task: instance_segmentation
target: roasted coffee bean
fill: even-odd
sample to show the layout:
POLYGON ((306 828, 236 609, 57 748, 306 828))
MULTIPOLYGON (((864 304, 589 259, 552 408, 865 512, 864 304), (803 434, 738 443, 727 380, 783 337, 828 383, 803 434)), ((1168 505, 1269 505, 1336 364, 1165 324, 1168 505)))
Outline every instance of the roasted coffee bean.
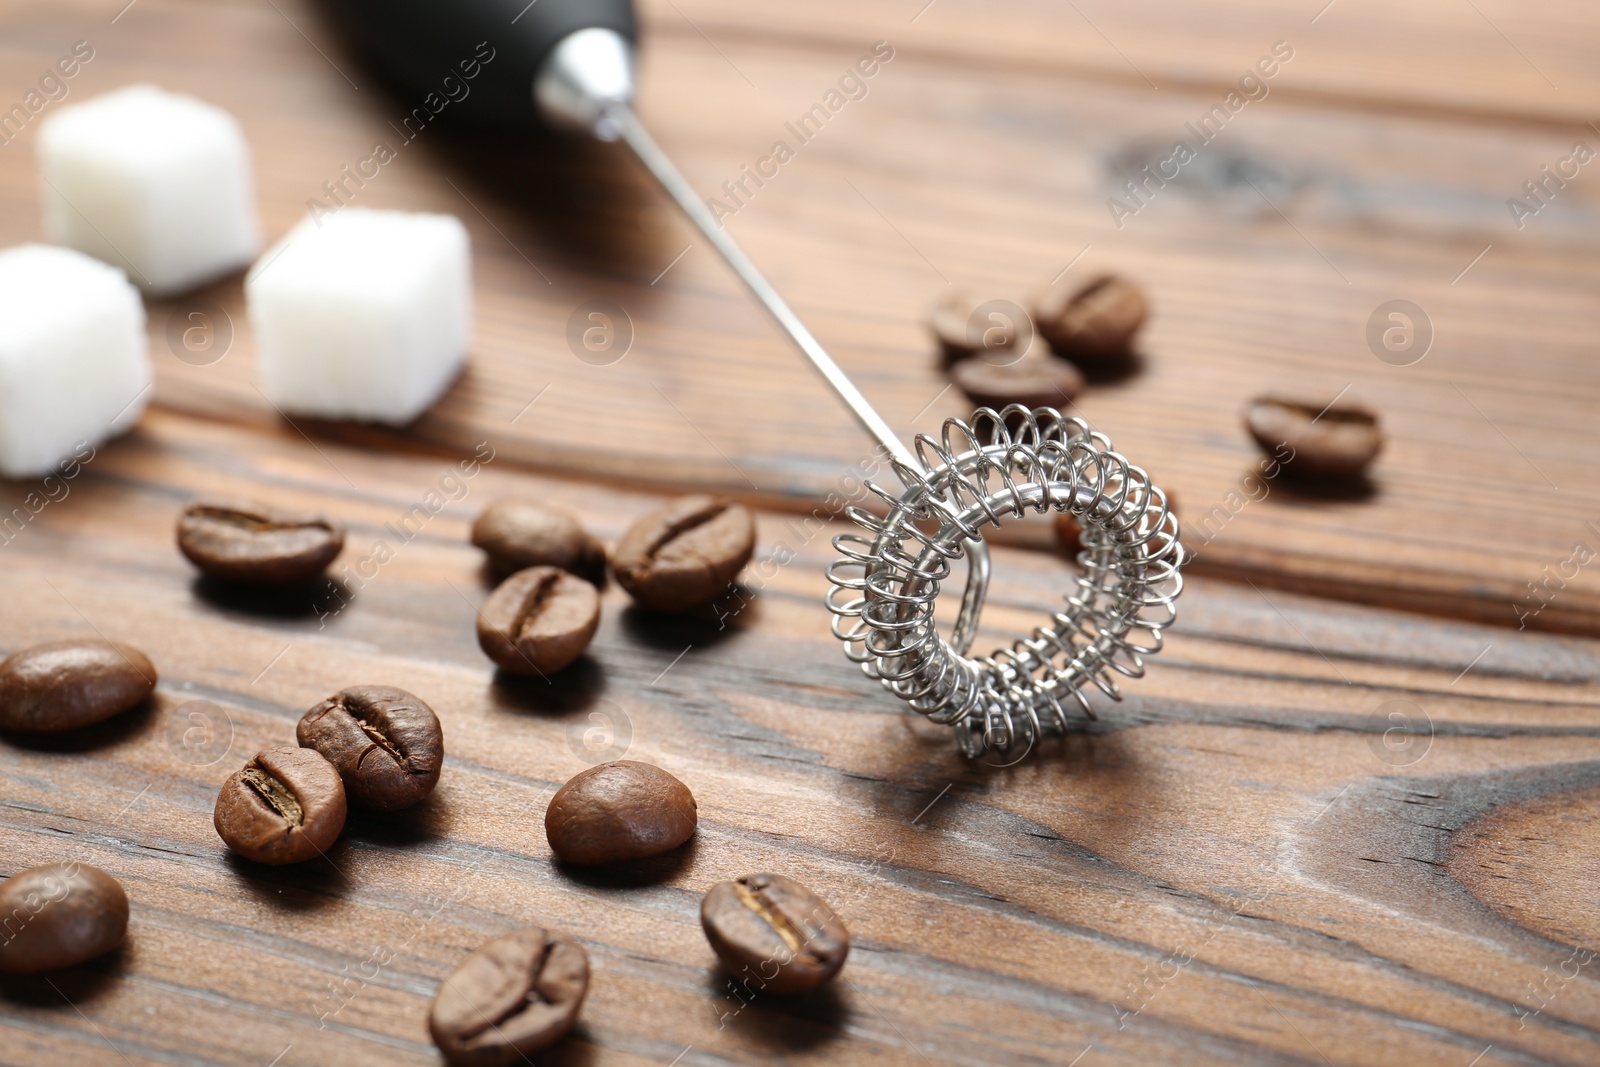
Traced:
POLYGON ((940 347, 944 360, 951 362, 969 356, 982 347, 982 341, 969 336, 968 328, 971 317, 979 301, 968 292, 952 291, 940 298, 931 311, 928 325, 940 347))
POLYGON ((508 1064, 530 1062, 525 1058, 557 1042, 574 1024, 588 988, 589 966, 585 950, 569 939, 536 927, 511 933, 489 941, 457 966, 439 987, 429 1013, 429 1029, 436 1045, 449 1063, 458 1067, 504 1067, 508 1064))
POLYGON ((188 505, 178 523, 178 545, 185 556, 207 576, 231 581, 263 584, 304 582, 322 573, 341 551, 345 536, 343 528, 320 516, 293 513, 250 502, 227 500, 204 500, 188 505))
POLYGON ((425 701, 403 690, 384 686, 358 686, 345 689, 307 711, 296 728, 299 745, 321 753, 339 773, 350 801, 376 810, 389 811, 410 807, 425 798, 438 782, 444 753, 442 731, 438 718, 425 701))
POLYGON ((1039 332, 1057 352, 1085 366, 1127 356, 1133 339, 1146 320, 1149 310, 1148 302, 1141 289, 1124 279, 1111 275, 1101 275, 1077 290, 1053 290, 1035 301, 1034 316, 1039 332))
POLYGON ((125 937, 129 914, 128 898, 118 880, 98 868, 74 862, 49 864, 25 870, 0 884, 0 922, 4 922, 0 943, 0 973, 31 974, 72 966, 93 959, 121 945, 125 937))
POLYGON ((520 571, 505 580, 490 595, 477 617, 477 636, 481 648, 502 670, 521 675, 549 674, 567 666, 581 655, 592 639, 600 620, 600 599, 593 585, 556 567, 542 566, 520 571))
POLYGON ((20 650, 0 663, 0 729, 33 732, 56 732, 94 724, 140 704, 151 696, 157 683, 157 671, 141 651, 124 644, 92 639, 47 643, 20 650))
POLYGON ((746 985, 751 991, 790 994, 806 992, 833 978, 843 965, 849 950, 849 935, 843 923, 820 897, 795 881, 780 874, 757 874, 715 884, 702 900, 701 922, 712 948, 734 979, 746 985))
POLYGON ((533 566, 553 566, 577 575, 598 585, 604 583, 606 556, 603 546, 569 515, 525 499, 504 499, 491 504, 473 524, 470 542, 487 553, 493 572, 502 576, 533 566))
POLYGON ((1006 362, 1027 349, 1033 335, 1032 324, 1022 307, 1005 300, 981 300, 966 292, 954 290, 941 298, 931 311, 929 326, 940 346, 942 356, 947 364, 980 353, 989 353, 994 362, 1006 362))
POLYGON ((338 772, 330 762, 314 749, 279 746, 262 751, 226 781, 215 804, 214 825, 227 846, 246 858, 270 865, 301 862, 317 857, 333 845, 343 827, 347 812, 346 794, 338 772))
POLYGON ((1261 396, 1250 403, 1245 418, 1247 430, 1266 455, 1282 463, 1284 472, 1297 477, 1332 479, 1350 479, 1362 473, 1379 453, 1385 441, 1376 413, 1354 405, 1332 406, 1261 396))
POLYGON ((994 363, 980 357, 960 361, 950 371, 951 380, 977 405, 1001 409, 1010 404, 1020 404, 1032 410, 1043 407, 1061 408, 1077 396, 1085 384, 1083 376, 1073 364, 1058 357, 1042 353, 1036 348, 1012 363, 994 363))
MULTIPOLYGON (((1056 531, 1058 543, 1069 555, 1075 556, 1083 547, 1082 539, 1083 527, 1078 518, 1068 511, 1057 514, 1056 523, 1056 531)), ((1166 492, 1167 509, 1175 515, 1178 510, 1176 494, 1166 492)))
POLYGON ((662 612, 681 612, 704 606, 725 594, 754 551, 754 519, 744 506, 706 495, 684 496, 634 522, 618 543, 611 562, 618 581, 641 606, 662 612))
POLYGON ((579 773, 558 790, 546 810, 545 825, 549 845, 562 860, 575 865, 594 865, 654 856, 677 847, 693 835, 697 824, 696 803, 687 786, 666 771, 649 764, 627 760, 601 764, 579 773))

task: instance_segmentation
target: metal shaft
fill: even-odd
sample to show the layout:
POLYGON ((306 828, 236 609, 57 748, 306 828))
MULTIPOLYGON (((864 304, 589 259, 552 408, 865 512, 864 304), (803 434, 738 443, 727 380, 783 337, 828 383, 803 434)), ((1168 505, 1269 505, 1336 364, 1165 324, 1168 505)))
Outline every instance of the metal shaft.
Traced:
MULTIPOLYGON (((879 445, 894 459, 911 471, 922 471, 922 465, 878 413, 734 240, 729 236, 663 150, 654 141, 625 102, 606 103, 598 129, 602 136, 615 133, 623 140, 718 252, 760 303, 779 324, 879 445)), ((965 596, 953 624, 949 645, 959 654, 967 653, 975 637, 990 578, 990 559, 986 543, 970 538, 963 545, 968 564, 965 596)))
POLYGON ((892 457, 916 471, 922 468, 914 456, 744 252, 725 231, 666 154, 659 147, 627 105, 614 102, 605 112, 626 144, 688 216, 765 309, 773 317, 869 433, 892 457))

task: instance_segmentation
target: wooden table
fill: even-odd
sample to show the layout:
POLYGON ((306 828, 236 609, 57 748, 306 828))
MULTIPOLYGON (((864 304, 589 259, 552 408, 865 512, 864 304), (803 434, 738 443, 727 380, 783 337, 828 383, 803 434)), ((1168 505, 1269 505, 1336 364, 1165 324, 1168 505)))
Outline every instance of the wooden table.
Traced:
MULTIPOLYGON (((1600 187, 1585 167, 1519 228, 1505 203, 1582 141, 1600 147, 1593 5, 1424 2, 1023 3, 655 0, 643 5, 642 113, 701 190, 734 178, 880 39, 896 56, 727 223, 897 428, 928 433, 964 408, 936 369, 921 317, 948 282, 1008 298, 1112 268, 1140 279, 1157 303, 1140 375, 1091 388, 1076 407, 1179 496, 1198 555, 1167 650, 1098 722, 1012 768, 963 762, 945 732, 911 719, 839 655, 820 602, 834 524, 805 523, 867 449, 864 438, 634 167, 602 147, 506 144, 425 130, 353 202, 457 213, 473 232, 479 304, 472 368, 432 414, 402 432, 283 421, 257 393, 238 279, 150 308, 157 403, 0 550, 0 649, 97 632, 142 646, 163 674, 151 705, 79 736, 0 739, 0 873, 72 858, 113 872, 134 902, 128 946, 109 958, 42 980, 0 982, 0 1064, 295 1064, 436 1063, 423 1020, 440 976, 490 935, 544 922, 582 941, 596 972, 579 1029, 540 1063, 1007 1063, 1587 1064, 1599 1061, 1600 714, 1600 578, 1586 568, 1547 595, 1519 633, 1519 601, 1582 542, 1600 546, 1600 447, 1592 428, 1600 187), (548 686, 496 677, 470 626, 488 587, 465 528, 494 496, 530 492, 570 509, 608 540, 668 490, 707 486, 763 505, 748 604, 729 619, 662 620, 634 610, 613 586, 591 653, 548 686), (402 818, 356 817, 326 862, 272 871, 230 858, 209 823, 221 780, 331 691, 365 681, 421 693, 443 719, 450 756, 434 800, 402 818), (346 574, 481 441, 496 457, 367 580, 350 579, 316 603, 251 600, 198 581, 171 544, 174 514, 194 494, 222 491, 324 510, 351 524, 346 574), (822 892, 850 924, 855 947, 838 984, 799 1000, 734 996, 697 927, 698 897, 714 880, 763 869, 787 872, 822 892), (552 864, 539 819, 554 788, 592 761, 624 755, 666 766, 696 792, 701 830, 681 853, 626 874, 582 875, 552 864), (1366 492, 1331 498, 1284 484, 1236 508, 1254 457, 1237 415, 1251 394, 1277 388, 1330 398, 1346 389, 1382 411, 1391 440, 1366 492), (1295 54, 1177 180, 1117 224, 1106 206, 1126 172, 1158 156, 1280 40, 1295 54), (619 363, 580 362, 565 342, 572 310, 596 298, 625 307, 636 337, 619 363), (1419 363, 1383 363, 1367 344, 1368 318, 1392 298, 1422 306, 1434 336, 1419 363), (166 327, 200 306, 220 306, 234 326, 222 357, 177 356, 166 327)), ((238 114, 254 145, 265 227, 276 237, 404 112, 304 2, 77 1, 0 10, 0 102, 16 99, 77 39, 96 48, 69 100, 141 79, 196 93, 238 114)), ((1072 566, 1052 553, 1001 546, 984 641, 1015 640, 1051 607, 1072 566)), ((31 128, 0 151, 0 244, 38 239, 31 128)), ((6 512, 35 487, 6 483, 6 512)))

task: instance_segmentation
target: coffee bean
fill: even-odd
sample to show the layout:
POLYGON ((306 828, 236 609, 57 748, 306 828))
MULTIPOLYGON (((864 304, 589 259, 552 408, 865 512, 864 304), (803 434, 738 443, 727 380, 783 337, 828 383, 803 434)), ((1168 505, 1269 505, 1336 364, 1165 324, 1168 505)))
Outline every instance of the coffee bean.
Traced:
POLYGON ((594 865, 654 856, 677 847, 693 835, 697 824, 696 803, 687 786, 666 771, 649 764, 626 760, 601 764, 579 773, 558 790, 546 810, 545 825, 549 845, 562 860, 575 865, 594 865))
POLYGON ((790 994, 810 991, 836 976, 849 952, 849 933, 842 922, 819 896, 793 880, 779 874, 757 874, 715 884, 701 901, 701 924, 714 951, 732 976, 755 992, 790 994))
POLYGON ((346 794, 339 775, 331 763, 314 749, 279 746, 263 750, 225 782, 216 802, 214 821, 218 834, 231 849, 249 859, 268 864, 298 863, 314 858, 333 845, 343 827, 347 812, 346 794))
POLYGON ((145 654, 129 645, 92 639, 55 642, 28 647, 0 662, 0 729, 33 732, 56 732, 94 724, 140 704, 151 696, 157 683, 157 672, 145 654))
POLYGON ((1271 397, 1259 397, 1252 401, 1245 415, 1246 428, 1263 452, 1283 464, 1283 470, 1291 476, 1336 480, 1353 478, 1362 473, 1381 450, 1385 440, 1376 413, 1355 405, 1330 406, 1271 397))
POLYGON ((969 356, 983 346, 981 340, 969 336, 968 324, 979 301, 968 292, 952 291, 942 296, 932 309, 928 323, 946 361, 951 362, 969 356))
POLYGON ((950 371, 951 380, 977 405, 1001 409, 1010 404, 1020 404, 1032 410, 1043 407, 1060 408, 1076 397, 1085 385, 1083 376, 1073 364, 1058 357, 1042 353, 1036 348, 1012 363, 996 364, 982 358, 967 359, 956 364, 950 371))
POLYGON ((704 606, 725 594, 754 551, 754 519, 744 506, 706 495, 683 496, 635 521, 618 543, 612 562, 618 581, 641 606, 662 612, 681 612, 704 606))
POLYGON ((98 868, 74 862, 49 864, 21 871, 0 885, 0 973, 33 974, 83 963, 118 947, 125 939, 130 904, 119 881, 98 868))
POLYGON ((1013 350, 1025 351, 1033 336, 1032 324, 1024 310, 1010 301, 990 299, 981 300, 966 292, 952 291, 935 303, 928 323, 939 345, 946 364, 981 353, 991 354, 993 362, 1006 362, 1013 358, 1013 350))
POLYGON ((572 1028, 584 999, 589 981, 589 966, 586 952, 569 938, 533 927, 490 940, 456 967, 440 985, 429 1012, 429 1030, 444 1059, 457 1067, 507 1067, 553 1044, 572 1028))
POLYGON ((207 500, 194 502, 185 509, 178 523, 178 545, 185 556, 207 576, 238 582, 287 584, 306 581, 322 573, 340 552, 344 542, 344 530, 324 517, 289 512, 250 502, 227 500, 207 500))
POLYGON ((1146 320, 1149 310, 1148 300, 1138 287, 1116 275, 1101 275, 1077 290, 1051 290, 1035 302, 1034 316, 1039 332, 1057 352, 1085 366, 1127 356, 1133 339, 1146 320))
POLYGON ((490 595, 477 617, 477 636, 481 648, 502 670, 521 675, 538 675, 556 672, 573 662, 587 648, 597 628, 600 615, 599 597, 593 585, 556 567, 542 566, 520 571, 505 580, 490 595))
POLYGON ((491 504, 473 524, 470 542, 486 552, 494 572, 501 577, 532 566, 554 566, 584 578, 597 585, 603 585, 606 563, 604 547, 569 515, 523 499, 504 499, 491 504))
MULTIPOLYGON (((1070 555, 1074 556, 1084 548, 1082 541, 1083 527, 1078 518, 1068 511, 1057 514, 1055 525, 1058 544, 1070 555)), ((1167 491, 1166 500, 1168 510, 1175 514, 1178 509, 1176 495, 1167 491)))
POLYGON ((349 801, 382 811, 400 810, 418 803, 434 789, 439 777, 444 753, 442 731, 438 718, 425 701, 403 690, 384 686, 358 686, 345 689, 307 711, 296 728, 300 746, 316 750, 338 770, 349 801))

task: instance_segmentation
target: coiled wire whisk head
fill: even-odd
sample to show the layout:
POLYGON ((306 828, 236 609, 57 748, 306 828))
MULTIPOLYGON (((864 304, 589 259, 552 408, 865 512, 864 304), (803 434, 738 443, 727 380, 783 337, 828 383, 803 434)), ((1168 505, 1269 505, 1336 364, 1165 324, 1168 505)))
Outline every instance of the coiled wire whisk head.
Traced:
MULTIPOLYGON (((1046 736, 1066 732, 1070 709, 1095 717, 1084 691, 1090 684, 1113 700, 1122 698, 1115 676, 1138 678, 1144 674, 1144 657, 1161 651, 1163 630, 1174 621, 1184 553, 1166 494, 1081 419, 1067 417, 1054 409, 980 408, 969 421, 948 419, 938 441, 923 433, 914 440, 920 471, 892 464, 906 489, 898 495, 869 482, 868 489, 889 507, 885 518, 854 506, 846 514, 867 533, 838 534, 832 543, 842 556, 828 568, 833 629, 851 660, 932 722, 954 726, 961 750, 971 758, 998 751, 1014 763, 1046 736), (934 610, 941 586, 970 542, 983 540, 984 528, 1031 512, 1071 512, 1082 526, 1081 574, 1049 621, 1009 647, 977 659, 967 655, 972 630, 958 626, 953 645, 936 628, 934 610)), ((981 603, 963 609, 974 622, 981 603)))

